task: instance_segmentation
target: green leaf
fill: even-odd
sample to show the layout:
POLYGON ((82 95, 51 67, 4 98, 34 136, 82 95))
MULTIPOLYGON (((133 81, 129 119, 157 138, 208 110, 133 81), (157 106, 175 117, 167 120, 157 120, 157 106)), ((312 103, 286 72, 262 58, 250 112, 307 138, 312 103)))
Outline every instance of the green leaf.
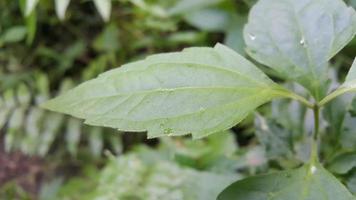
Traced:
POLYGON ((119 29, 116 25, 115 23, 110 23, 110 24, 106 26, 104 30, 96 37, 93 43, 93 47, 98 51, 109 52, 117 51, 120 47, 121 45, 119 39, 120 35, 119 33, 119 29))
MULTIPOLYGON (((238 178, 237 176, 229 174, 219 174, 211 172, 205 172, 199 171, 189 168, 184 168, 177 164, 171 161, 161 160, 157 152, 145 148, 145 153, 149 153, 159 159, 153 162, 148 162, 140 155, 133 153, 127 154, 111 161, 103 170, 100 174, 100 180, 95 192, 96 198, 92 199, 120 199, 151 200, 175 200, 179 199, 190 200, 215 200, 221 190, 238 178)), ((147 160, 152 159, 148 156, 147 160)))
POLYGON ((187 22, 193 26, 198 28, 201 30, 213 32, 216 31, 221 31, 225 30, 228 25, 229 20, 230 16, 229 13, 221 9, 211 8, 206 8, 208 9, 203 9, 188 13, 184 17, 187 22))
POLYGON ((192 11, 202 9, 210 6, 215 5, 224 1, 225 0, 180 0, 182 1, 177 1, 177 2, 173 7, 168 10, 168 13, 171 15, 177 15, 191 12, 192 11))
POLYGON ((260 105, 265 103, 276 97, 293 96, 290 92, 276 84, 251 63, 224 45, 219 44, 212 48, 188 48, 181 52, 154 55, 143 60, 125 65, 120 68, 109 71, 90 81, 84 83, 64 95, 46 103, 43 107, 55 111, 70 114, 77 117, 86 119, 86 124, 111 127, 126 131, 147 131, 150 138, 167 135, 172 136, 192 134, 195 139, 230 128, 239 122, 260 105))
POLYGON ((77 154, 78 150, 78 146, 80 141, 81 135, 81 128, 82 124, 80 120, 73 118, 69 118, 67 122, 67 127, 65 139, 67 143, 67 148, 69 152, 72 156, 75 156, 77 154))
POLYGON ((346 79, 344 83, 337 89, 328 95, 319 102, 319 103, 321 106, 329 102, 335 98, 343 94, 348 92, 352 92, 356 90, 356 59, 355 59, 346 77, 346 79))
POLYGON ((34 10, 39 1, 40 0, 26 0, 25 9, 25 16, 27 17, 31 15, 31 14, 34 10))
POLYGON ((269 159, 276 159, 286 157, 291 157, 292 151, 291 136, 289 132, 271 120, 269 120, 259 115, 255 116, 255 133, 259 141, 264 148, 269 159))
POLYGON ((238 52, 239 54, 244 55, 245 53, 245 45, 246 47, 243 37, 243 27, 247 20, 247 17, 238 15, 233 15, 230 24, 227 29, 225 34, 226 34, 224 43, 231 48, 238 52))
POLYGON ((60 20, 64 20, 65 18, 65 14, 68 6, 70 2, 70 0, 55 0, 55 7, 56 13, 58 17, 60 20))
POLYGON ((4 43, 11 43, 18 42, 24 39, 26 35, 26 28, 23 26, 14 26, 5 31, 5 32, 0 38, 0 40, 4 43))
POLYGON ((356 84, 355 81, 356 83, 356 57, 346 77, 345 83, 342 85, 350 86, 348 87, 352 87, 354 88, 356 84))
POLYGON ((347 188, 348 186, 349 191, 355 195, 356 193, 356 173, 354 170, 347 178, 346 182, 347 188))
POLYGON ((356 8, 356 0, 350 0, 349 5, 353 7, 354 8, 356 8))
POLYGON ((27 30, 27 34, 26 43, 27 45, 31 45, 35 37, 37 28, 37 17, 36 12, 32 12, 30 15, 25 18, 25 21, 27 30))
POLYGON ((260 0, 252 9, 249 16, 249 21, 244 30, 244 36, 248 53, 259 62, 272 68, 288 79, 297 81, 311 92, 316 99, 320 99, 323 95, 325 85, 324 81, 327 75, 328 61, 348 43, 354 36, 356 32, 356 14, 354 9, 348 6, 341 0, 305 0, 301 1, 287 0, 283 1, 267 0, 260 0))
POLYGON ((219 195, 218 200, 271 200, 324 200, 328 199, 333 200, 352 200, 356 198, 333 176, 319 164, 316 165, 306 165, 298 169, 263 175, 245 179, 232 184, 219 195))
POLYGON ((96 7, 103 20, 106 22, 109 21, 111 12, 111 0, 93 0, 96 7))
POLYGON ((328 169, 333 172, 339 174, 345 174, 347 173, 356 166, 356 153, 354 152, 348 152, 350 153, 345 153, 338 156, 334 159, 333 160, 329 166, 328 169))

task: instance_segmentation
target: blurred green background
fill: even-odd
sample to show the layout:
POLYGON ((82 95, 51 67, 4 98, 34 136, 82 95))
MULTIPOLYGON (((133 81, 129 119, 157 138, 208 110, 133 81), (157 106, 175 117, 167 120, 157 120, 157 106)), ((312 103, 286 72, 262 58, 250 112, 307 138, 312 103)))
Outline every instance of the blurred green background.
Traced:
MULTIPOLYGON (((255 1, 251 0, 16 0, 0 0, 0 199, 58 199, 75 200, 80 199, 159 200, 213 200, 221 190, 234 181, 258 173, 299 166, 307 157, 307 143, 305 137, 310 131, 311 115, 297 103, 286 100, 279 100, 264 106, 256 113, 247 118, 243 123, 229 131, 213 135, 203 140, 192 140, 188 137, 147 140, 145 133, 123 133, 110 129, 83 125, 82 120, 43 110, 37 106, 49 98, 59 94, 84 81, 95 77, 103 72, 154 53, 176 51, 191 46, 212 46, 218 42, 223 43, 245 56, 242 32, 249 10, 255 1)), ((353 131, 356 109, 356 101, 349 105, 341 98, 324 110, 324 122, 323 131, 332 133, 322 138, 327 144, 321 153, 332 169, 334 160, 340 156, 352 154, 356 146, 356 137, 345 133, 353 131), (336 112, 335 108, 345 107, 346 113, 336 112), (340 141, 336 146, 334 140, 340 141)), ((343 79, 355 56, 356 40, 353 40, 344 50, 333 59, 330 72, 330 88, 343 79)), ((352 167, 344 173, 340 173, 340 177, 352 191, 356 191, 356 173, 352 167)), ((281 78, 263 66, 259 66, 275 80, 283 82, 281 78)), ((298 85, 285 84, 303 93, 298 85)), ((356 8, 356 0, 345 1, 356 8)))

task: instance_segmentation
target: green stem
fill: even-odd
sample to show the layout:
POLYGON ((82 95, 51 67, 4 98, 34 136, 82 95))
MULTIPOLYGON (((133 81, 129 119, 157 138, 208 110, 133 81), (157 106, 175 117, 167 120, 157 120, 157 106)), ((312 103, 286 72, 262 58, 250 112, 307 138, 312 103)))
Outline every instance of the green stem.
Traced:
POLYGON ((313 163, 318 162, 318 149, 319 131, 319 116, 320 108, 318 104, 315 104, 313 108, 314 118, 314 132, 312 138, 311 153, 310 158, 310 162, 313 163))
POLYGON ((328 95, 319 102, 319 106, 321 107, 328 103, 337 97, 344 94, 345 93, 349 92, 353 92, 356 91, 356 88, 350 87, 340 86, 339 88, 328 95))
POLYGON ((277 94, 285 97, 293 99, 298 101, 307 107, 313 109, 314 107, 314 105, 310 103, 307 99, 302 96, 299 95, 284 88, 279 88, 279 89, 277 94))

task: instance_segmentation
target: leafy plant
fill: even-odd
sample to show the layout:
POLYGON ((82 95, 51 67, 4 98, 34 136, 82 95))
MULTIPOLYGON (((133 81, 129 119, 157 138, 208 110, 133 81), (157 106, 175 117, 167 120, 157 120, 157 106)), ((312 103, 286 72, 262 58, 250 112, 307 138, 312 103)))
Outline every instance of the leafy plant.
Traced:
MULTIPOLYGON (((19 150, 26 154, 32 155, 43 156, 47 155, 60 136, 59 132, 65 132, 64 141, 67 152, 73 156, 77 155, 79 147, 81 141, 85 141, 88 145, 91 152, 94 157, 98 157, 102 152, 105 141, 111 143, 111 147, 117 151, 121 151, 121 140, 119 135, 115 135, 109 130, 105 130, 99 127, 93 127, 83 126, 80 120, 60 114, 46 111, 39 107, 38 105, 49 99, 49 82, 48 78, 45 74, 37 73, 28 81, 30 86, 25 83, 21 83, 13 89, 6 89, 0 99, 0 108, 2 111, 0 114, 0 127, 4 132, 4 147, 7 152, 19 150), (111 134, 102 135, 103 132, 111 132, 111 134), (64 124, 69 124, 65 128, 64 124)), ((62 92, 69 89, 74 84, 69 80, 64 80, 60 88, 62 92)))
POLYGON ((125 200, 134 199, 141 200, 145 199, 150 200, 162 199, 173 200, 179 199, 196 200, 214 200, 222 189, 240 177, 235 174, 229 173, 220 173, 205 171, 199 171, 195 169, 180 165, 176 162, 172 161, 167 151, 159 150, 154 150, 143 145, 136 147, 134 150, 127 154, 117 157, 110 155, 109 161, 104 168, 99 171, 88 170, 86 177, 72 179, 58 190, 57 194, 51 196, 57 196, 57 199, 121 199, 125 200))
MULTIPOLYGON (((321 165, 318 151, 324 148, 320 133, 321 109, 328 106, 337 96, 356 90, 356 60, 352 65, 344 82, 335 90, 328 94, 328 78, 329 60, 351 41, 356 33, 356 11, 340 0, 279 1, 269 0, 260 0, 251 10, 248 21, 244 29, 244 37, 247 47, 247 53, 258 62, 268 66, 286 80, 298 83, 308 91, 308 95, 301 95, 274 82, 251 62, 224 45, 218 43, 214 48, 200 47, 188 48, 181 52, 158 54, 104 73, 97 78, 86 82, 64 94, 44 104, 45 108, 55 111, 70 114, 76 117, 85 119, 85 124, 110 127, 121 130, 139 132, 147 131, 149 138, 164 136, 178 136, 190 134, 195 138, 202 138, 214 133, 229 129, 242 120, 259 106, 277 98, 287 98, 298 101, 306 108, 312 110, 314 118, 314 133, 306 139, 310 141, 309 158, 304 160, 303 166, 297 169, 249 178, 232 184, 219 195, 218 199, 346 199, 355 199, 349 191, 321 165)), ((261 125, 263 131, 267 131, 266 126, 261 125)))

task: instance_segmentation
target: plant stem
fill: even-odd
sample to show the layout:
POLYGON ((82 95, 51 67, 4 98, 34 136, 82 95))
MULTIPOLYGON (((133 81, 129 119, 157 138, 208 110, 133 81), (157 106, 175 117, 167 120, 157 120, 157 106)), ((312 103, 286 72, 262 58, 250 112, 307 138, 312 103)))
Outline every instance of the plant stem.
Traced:
POLYGON ((344 93, 351 92, 355 91, 356 89, 355 88, 347 87, 340 86, 340 88, 334 91, 328 95, 319 102, 319 106, 321 107, 326 104, 328 103, 337 97, 344 94, 344 93))
POLYGON ((290 91, 283 88, 280 90, 283 92, 278 93, 279 95, 289 98, 293 99, 298 101, 307 107, 311 109, 314 109, 314 105, 311 103, 306 99, 304 97, 297 94, 293 92, 290 92, 290 91))
POLYGON ((320 108, 318 104, 315 104, 313 108, 314 118, 314 132, 312 138, 311 150, 310 161, 312 163, 318 162, 318 150, 319 132, 319 116, 320 108))

